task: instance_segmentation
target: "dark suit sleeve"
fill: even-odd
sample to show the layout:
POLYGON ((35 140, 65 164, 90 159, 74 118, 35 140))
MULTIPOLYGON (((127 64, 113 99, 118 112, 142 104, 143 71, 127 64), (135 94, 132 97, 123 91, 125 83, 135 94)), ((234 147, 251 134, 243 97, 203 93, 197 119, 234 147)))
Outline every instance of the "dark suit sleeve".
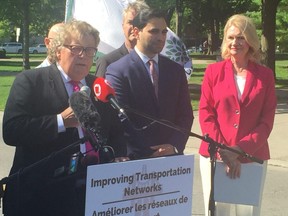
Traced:
POLYGON ((40 96, 38 87, 43 84, 40 80, 36 81, 35 76, 36 71, 31 71, 30 74, 23 72, 17 76, 11 88, 4 113, 3 122, 3 139, 8 145, 17 146, 29 145, 34 146, 42 143, 43 144, 53 140, 58 136, 58 127, 56 114, 52 115, 51 114, 41 115, 40 112, 44 112, 47 101, 43 98, 40 99, 40 96))
POLYGON ((117 99, 118 101, 121 105, 130 106, 129 99, 130 94, 127 78, 126 80, 122 74, 122 71, 119 71, 117 67, 120 65, 116 64, 111 64, 108 68, 107 70, 106 77, 107 80, 115 90, 117 99))
MULTIPOLYGON (((90 95, 91 99, 92 100, 95 107, 100 115, 100 121, 99 128, 100 136, 102 144, 102 145, 106 145, 111 146, 114 150, 116 158, 117 157, 122 157, 127 155, 127 151, 126 140, 124 136, 124 130, 117 113, 115 109, 113 109, 111 105, 109 103, 105 103, 98 100, 95 100, 96 97, 94 92, 90 92, 93 93, 90 95)), ((89 74, 86 78, 86 82, 88 86, 92 86, 93 83, 95 79, 95 77, 89 74)))
MULTIPOLYGON (((186 132, 190 132, 193 123, 194 117, 192 108, 190 95, 187 81, 184 69, 183 68, 183 72, 179 70, 179 83, 178 87, 179 91, 178 95, 177 108, 175 112, 175 118, 174 123, 185 130, 186 132)), ((189 136, 187 135, 182 134, 178 132, 174 131, 174 133, 172 134, 170 139, 172 144, 177 148, 179 152, 183 153, 187 141, 189 136)))
POLYGON ((124 136, 124 130, 122 125, 117 115, 115 112, 111 114, 113 115, 112 119, 112 127, 110 128, 109 141, 110 144, 113 148, 115 153, 115 157, 123 157, 127 156, 127 141, 125 137, 124 136))
MULTIPOLYGON (((129 55, 110 65, 107 69, 106 78, 116 91, 116 96, 118 101, 123 107, 127 106, 138 111, 154 117, 157 119, 162 119, 173 123, 182 128, 186 131, 190 131, 193 120, 193 115, 189 91, 184 69, 176 63, 162 57, 159 62, 160 77, 159 82, 159 101, 155 97, 152 84, 145 67, 136 53, 132 51, 129 55)), ((134 148, 136 142, 139 147, 139 150, 144 156, 143 149, 152 146, 162 144, 171 144, 175 146, 181 154, 183 153, 188 137, 188 135, 159 124, 152 124, 146 129, 140 132, 143 136, 132 143, 134 148)), ((137 129, 148 125, 150 122, 149 120, 130 113, 130 119, 137 129)))
POLYGON ((100 77, 104 77, 105 75, 106 70, 109 64, 109 63, 106 58, 107 57, 103 56, 99 58, 96 61, 96 69, 95 76, 100 77))
POLYGON ((99 140, 99 144, 111 146, 114 150, 116 158, 117 157, 122 157, 127 155, 126 138, 125 140, 123 127, 116 112, 109 103, 104 103, 100 101, 94 101, 94 105, 100 115, 100 122, 98 126, 98 138, 102 140, 99 140))
POLYGON ((112 63, 118 60, 127 54, 128 54, 128 51, 125 45, 126 44, 122 44, 122 46, 115 50, 103 56, 96 60, 96 70, 95 75, 98 77, 105 77, 105 74, 107 70, 107 67, 112 63))
MULTIPOLYGON (((135 125, 134 123, 138 122, 132 116, 129 112, 129 120, 122 120, 122 124, 125 130, 126 139, 128 140, 127 146, 127 153, 129 157, 133 159, 144 158, 149 155, 151 155, 153 151, 151 150, 149 145, 146 145, 146 143, 151 143, 145 139, 147 138, 145 135, 143 136, 142 132, 135 129, 135 125)), ((131 97, 128 81, 119 69, 121 68, 118 63, 110 64, 107 69, 106 78, 113 87, 117 93, 117 97, 118 103, 122 106, 132 106, 129 102, 129 97, 131 97)))

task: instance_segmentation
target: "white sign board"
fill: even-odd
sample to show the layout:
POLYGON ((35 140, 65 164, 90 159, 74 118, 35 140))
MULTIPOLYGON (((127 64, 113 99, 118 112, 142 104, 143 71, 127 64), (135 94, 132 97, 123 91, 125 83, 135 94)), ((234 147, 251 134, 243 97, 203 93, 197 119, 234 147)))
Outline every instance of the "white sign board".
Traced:
POLYGON ((194 166, 194 155, 183 155, 179 156, 175 156, 115 163, 90 166, 87 169, 86 196, 86 201, 85 216, 116 216, 120 215, 155 216, 179 215, 184 216, 190 216, 192 212, 192 194, 194 166))
POLYGON ((241 164, 241 174, 240 178, 231 179, 226 175, 225 168, 225 163, 217 161, 216 166, 215 179, 215 186, 214 191, 215 197, 215 201, 229 203, 241 204, 258 206, 260 199, 260 193, 263 187, 262 181, 263 177, 263 165, 256 163, 251 163, 241 164))

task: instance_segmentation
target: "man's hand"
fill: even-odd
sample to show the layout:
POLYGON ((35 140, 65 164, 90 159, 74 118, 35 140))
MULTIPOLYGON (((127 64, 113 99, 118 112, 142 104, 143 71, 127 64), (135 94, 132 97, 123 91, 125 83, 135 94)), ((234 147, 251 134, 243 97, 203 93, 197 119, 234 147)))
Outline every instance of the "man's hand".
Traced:
POLYGON ((114 161, 115 162, 123 162, 128 161, 131 159, 128 157, 116 157, 114 161))
POLYGON ((75 115, 71 107, 68 107, 68 108, 64 110, 61 114, 64 124, 65 128, 67 128, 78 127, 80 124, 75 116, 75 115))
POLYGON ((151 156, 152 157, 158 157, 170 155, 176 154, 178 153, 176 148, 173 145, 169 144, 160 144, 162 145, 158 145, 150 147, 150 148, 155 151, 154 152, 151 156))

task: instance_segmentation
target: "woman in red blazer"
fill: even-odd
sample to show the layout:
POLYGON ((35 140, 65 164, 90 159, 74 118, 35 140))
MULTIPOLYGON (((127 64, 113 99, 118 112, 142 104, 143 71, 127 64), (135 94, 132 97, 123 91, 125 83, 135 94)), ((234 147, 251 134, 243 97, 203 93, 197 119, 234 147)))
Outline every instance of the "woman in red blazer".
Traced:
MULTIPOLYGON (((212 64, 207 67, 202 85, 202 91, 199 108, 199 119, 202 132, 217 142, 228 146, 241 152, 244 152, 257 158, 264 160, 264 170, 267 168, 267 160, 270 159, 268 141, 267 141, 273 126, 276 104, 276 98, 273 72, 269 68, 265 67, 260 64, 260 44, 253 21, 244 15, 234 15, 228 20, 224 29, 224 35, 221 48, 223 61, 212 64)), ((199 149, 200 157, 200 165, 205 203, 206 215, 208 215, 208 206, 210 190, 210 164, 208 148, 209 144, 203 141, 199 149)), ((220 149, 217 153, 217 159, 221 160, 225 163, 227 175, 231 178, 239 178, 241 173, 241 163, 252 162, 242 157, 237 154, 225 149, 220 149)), ((236 215, 260 215, 260 204, 258 207, 245 205, 245 206, 236 205, 236 215)), ((230 215, 230 204, 217 203, 216 211, 218 216, 230 215)), ((266 171, 264 171, 262 182, 262 187, 264 183, 266 171)))

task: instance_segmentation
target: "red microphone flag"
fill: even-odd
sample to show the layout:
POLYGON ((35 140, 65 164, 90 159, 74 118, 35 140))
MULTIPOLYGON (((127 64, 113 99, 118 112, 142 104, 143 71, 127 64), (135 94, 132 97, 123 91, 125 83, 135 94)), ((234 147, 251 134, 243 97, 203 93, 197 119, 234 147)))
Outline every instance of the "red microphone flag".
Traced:
POLYGON ((108 81, 101 77, 99 77, 94 81, 93 88, 95 94, 98 100, 102 101, 103 102, 109 102, 109 97, 107 96, 115 96, 115 91, 108 82, 108 81))

